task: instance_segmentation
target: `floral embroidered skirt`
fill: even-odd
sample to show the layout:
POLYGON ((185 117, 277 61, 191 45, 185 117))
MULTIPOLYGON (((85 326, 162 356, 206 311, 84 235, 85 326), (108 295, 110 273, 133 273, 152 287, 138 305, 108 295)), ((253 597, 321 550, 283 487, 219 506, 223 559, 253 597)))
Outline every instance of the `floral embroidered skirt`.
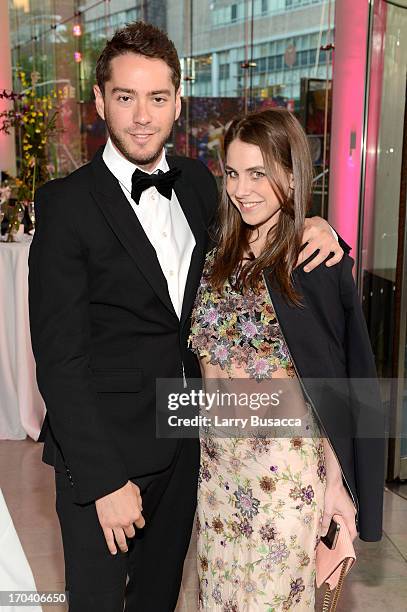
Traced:
POLYGON ((289 610, 300 611, 315 610, 315 552, 323 511, 326 479, 323 444, 317 424, 310 413, 303 423, 301 435, 273 438, 263 436, 247 438, 222 438, 209 435, 201 438, 201 465, 198 494, 197 528, 198 538, 199 609, 214 612, 277 612, 289 610))

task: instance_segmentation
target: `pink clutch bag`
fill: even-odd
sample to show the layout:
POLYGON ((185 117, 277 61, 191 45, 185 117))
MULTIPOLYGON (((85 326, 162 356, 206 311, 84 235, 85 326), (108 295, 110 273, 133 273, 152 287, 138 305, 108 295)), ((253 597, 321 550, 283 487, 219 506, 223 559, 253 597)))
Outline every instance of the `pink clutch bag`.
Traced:
POLYGON ((333 518, 339 526, 335 544, 332 549, 328 548, 321 540, 316 547, 316 582, 318 589, 323 583, 327 583, 327 587, 324 599, 323 608, 323 612, 333 612, 336 608, 341 591, 344 579, 356 560, 356 556, 352 541, 349 532, 343 519, 340 515, 334 515, 333 518))

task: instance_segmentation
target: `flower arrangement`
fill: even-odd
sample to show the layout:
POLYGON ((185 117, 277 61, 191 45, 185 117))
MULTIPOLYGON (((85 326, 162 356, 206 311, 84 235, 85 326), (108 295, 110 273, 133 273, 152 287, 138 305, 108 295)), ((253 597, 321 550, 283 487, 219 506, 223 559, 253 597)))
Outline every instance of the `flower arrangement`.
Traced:
MULTIPOLYGON (((40 96, 37 92, 36 84, 40 75, 36 72, 31 74, 31 84, 28 83, 25 72, 19 69, 17 75, 22 91, 18 92, 3 90, 0 94, 0 98, 12 100, 15 108, 0 112, 0 131, 10 135, 11 128, 15 128, 20 150, 18 177, 10 180, 6 186, 11 188, 9 198, 12 193, 18 203, 16 214, 21 207, 26 206, 33 200, 35 189, 52 178, 57 170, 56 156, 53 154, 54 163, 49 163, 53 141, 57 133, 63 130, 57 126, 57 119, 59 111, 56 91, 40 96)), ((12 223, 10 218, 9 235, 15 228, 17 220, 12 223)))

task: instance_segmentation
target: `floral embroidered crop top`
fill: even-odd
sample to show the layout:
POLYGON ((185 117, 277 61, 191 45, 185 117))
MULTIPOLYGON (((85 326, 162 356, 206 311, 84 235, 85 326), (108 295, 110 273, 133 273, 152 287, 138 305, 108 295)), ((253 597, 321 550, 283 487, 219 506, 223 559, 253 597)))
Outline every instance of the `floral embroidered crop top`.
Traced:
POLYGON ((193 310, 191 333, 189 337, 189 347, 200 357, 207 357, 211 365, 218 365, 231 376, 232 364, 243 367, 248 376, 259 381, 270 377, 278 369, 285 368, 289 377, 295 377, 293 365, 267 290, 263 282, 259 294, 248 288, 243 293, 233 288, 229 282, 225 282, 223 294, 213 291, 209 282, 209 273, 214 260, 214 249, 207 256, 200 285, 193 310))

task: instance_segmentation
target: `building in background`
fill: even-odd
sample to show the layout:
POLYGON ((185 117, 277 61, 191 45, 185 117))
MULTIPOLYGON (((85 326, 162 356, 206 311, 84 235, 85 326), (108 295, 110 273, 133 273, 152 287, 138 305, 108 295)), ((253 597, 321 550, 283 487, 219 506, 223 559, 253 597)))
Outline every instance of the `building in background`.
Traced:
MULTIPOLYGON (((192 73, 194 81, 191 90, 193 96, 238 97, 248 95, 266 99, 279 96, 299 102, 301 93, 301 78, 327 79, 327 53, 320 50, 321 45, 325 45, 327 40, 328 18, 327 2, 321 0, 293 2, 282 0, 257 0, 253 3, 235 0, 218 0, 196 3, 190 9, 188 29, 192 28, 192 35, 181 27, 183 22, 176 13, 177 0, 169 0, 168 30, 178 49, 184 65, 184 73, 192 73)), ((331 65, 328 66, 328 79, 332 76, 331 65)))

